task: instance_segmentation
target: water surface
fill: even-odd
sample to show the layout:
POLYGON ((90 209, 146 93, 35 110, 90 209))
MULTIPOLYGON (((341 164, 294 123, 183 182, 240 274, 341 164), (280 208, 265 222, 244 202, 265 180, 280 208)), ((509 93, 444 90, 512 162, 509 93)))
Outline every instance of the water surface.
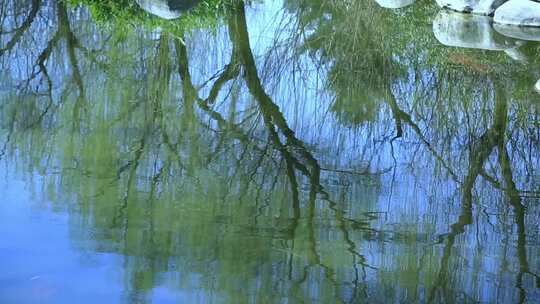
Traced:
POLYGON ((527 303, 540 302, 540 95, 533 89, 540 76, 540 45, 494 29, 489 18, 477 18, 441 10, 426 0, 398 10, 383 9, 374 1, 283 0, 252 3, 207 1, 169 21, 141 9, 134 1, 121 1, 111 6, 102 1, 6 0, 0 4, 0 264, 0 303, 527 303))

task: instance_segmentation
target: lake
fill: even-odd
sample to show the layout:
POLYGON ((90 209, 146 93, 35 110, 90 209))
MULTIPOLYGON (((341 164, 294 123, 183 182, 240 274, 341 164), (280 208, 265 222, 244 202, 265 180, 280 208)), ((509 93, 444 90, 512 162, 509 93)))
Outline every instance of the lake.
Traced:
POLYGON ((0 7, 0 303, 540 303, 540 92, 540 40, 533 30, 498 26, 489 17, 466 15, 441 9, 432 1, 269 0, 248 2, 237 0, 170 1, 161 0, 3 0, 0 7))

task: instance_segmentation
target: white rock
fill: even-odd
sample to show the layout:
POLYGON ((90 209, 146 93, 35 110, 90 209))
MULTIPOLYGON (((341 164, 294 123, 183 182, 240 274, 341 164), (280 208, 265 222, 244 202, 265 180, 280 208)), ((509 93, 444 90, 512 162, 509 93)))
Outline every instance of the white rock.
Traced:
POLYGON ((181 12, 179 11, 171 10, 169 6, 168 1, 164 0, 136 0, 137 4, 143 9, 148 12, 157 16, 164 19, 173 19, 177 18, 181 16, 181 12))
POLYGON ((527 62, 529 61, 529 57, 518 48, 517 47, 515 48, 504 50, 504 51, 508 56, 514 60, 522 62, 527 62))
POLYGON ((493 28, 498 32, 506 36, 518 39, 532 41, 540 41, 540 27, 527 27, 512 25, 506 25, 495 23, 493 28))
POLYGON ((141 8, 150 13, 164 19, 175 19, 181 16, 183 11, 188 10, 196 5, 201 0, 135 0, 136 2, 141 8))
POLYGON ((494 20, 496 23, 514 25, 523 26, 540 27, 540 3, 528 0, 510 0, 502 5, 495 11, 494 20))
POLYGON ((536 93, 540 94, 540 79, 538 79, 538 80, 534 85, 534 89, 536 92, 536 93))
POLYGON ((417 0, 375 0, 379 6, 383 7, 384 8, 397 9, 406 7, 411 5, 417 0))
POLYGON ((500 6, 508 0, 436 0, 439 6, 460 12, 471 13, 483 15, 490 15, 500 6))
POLYGON ((490 17, 460 13, 443 10, 438 14, 433 22, 433 30, 436 38, 443 44, 449 46, 467 48, 502 51, 515 48, 523 44, 523 42, 500 34, 493 29, 490 17))

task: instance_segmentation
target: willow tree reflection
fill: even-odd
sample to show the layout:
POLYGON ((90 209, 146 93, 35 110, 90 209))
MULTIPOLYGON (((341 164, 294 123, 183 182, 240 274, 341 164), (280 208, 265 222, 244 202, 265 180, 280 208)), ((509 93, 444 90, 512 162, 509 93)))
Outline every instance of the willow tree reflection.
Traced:
MULTIPOLYGON (((456 239, 471 229, 475 212, 477 222, 492 223, 485 209, 498 209, 497 213, 506 215, 505 206, 512 205, 516 213, 523 215, 522 204, 508 197, 500 207, 484 205, 491 197, 477 182, 479 176, 496 189, 502 190, 503 195, 508 193, 500 184, 515 184, 508 170, 500 179, 490 176, 513 166, 532 168, 536 166, 535 156, 526 160, 519 157, 523 145, 531 146, 537 139, 536 135, 531 135, 529 127, 537 120, 537 97, 527 86, 538 76, 536 68, 528 69, 506 59, 492 60, 491 64, 481 63, 487 54, 453 49, 445 50, 427 45, 436 43, 431 36, 431 29, 423 30, 421 23, 411 24, 406 18, 414 19, 417 12, 410 10, 402 20, 392 22, 385 13, 371 6, 313 1, 290 2, 289 9, 300 14, 300 29, 306 37, 303 47, 328 69, 327 86, 334 93, 333 110, 341 123, 360 129, 369 129, 373 120, 385 121, 388 126, 394 120, 394 135, 382 135, 390 146, 396 163, 406 161, 419 175, 426 170, 426 164, 433 163, 433 175, 438 176, 439 182, 449 177, 460 194, 459 204, 451 204, 462 211, 457 215, 457 221, 448 228, 450 232, 442 234, 440 242, 444 244, 439 267, 432 268, 433 286, 424 300, 418 285, 413 284, 409 299, 450 302, 478 298, 464 291, 462 285, 467 279, 461 275, 464 270, 458 260, 453 266, 461 270, 455 275, 449 270, 453 254, 461 246, 456 239), (514 159, 507 157, 507 163, 494 166, 490 163, 490 157, 497 146, 499 155, 508 155, 507 150, 514 151, 514 159), (484 190, 483 197, 474 195, 476 188, 484 190), (402 44, 407 37, 412 37, 406 44, 402 44), (420 164, 421 169, 416 171, 416 164, 420 164), (395 27, 399 33, 387 27, 395 27), (507 72, 517 69, 521 72, 507 72), (459 67, 465 63, 467 68, 459 67), (488 174, 485 167, 492 171, 488 174)), ((528 292, 519 286, 520 300, 525 302, 527 294, 534 299, 535 293, 529 286, 528 292)), ((538 188, 538 180, 522 180, 524 187, 538 188)), ((422 266, 417 266, 416 278, 406 277, 405 286, 419 277, 422 266)), ((516 197, 526 197, 535 192, 526 190, 517 191, 516 197)), ((465 237, 464 244, 473 244, 481 250, 482 245, 465 237)), ((512 297, 502 292, 496 299, 512 297)), ((518 243, 517 252, 527 252, 518 243)), ((525 239, 523 233, 517 232, 518 239, 525 239)), ((522 279, 518 277, 516 285, 521 286, 522 279)), ((505 221, 503 216, 498 219, 501 223, 505 221)), ((525 260, 519 265, 529 265, 525 260)), ((392 20, 401 16, 391 15, 392 20)), ((423 277, 430 277, 424 270, 423 277)))
MULTIPOLYGON (((123 257, 126 302, 151 302, 153 289, 160 286, 206 296, 208 301, 271 302, 317 299, 324 302, 399 301, 451 301, 470 297, 477 300, 534 299, 537 253, 534 211, 537 205, 538 113, 533 97, 522 94, 517 76, 500 83, 505 74, 491 68, 471 70, 413 57, 409 50, 378 41, 364 32, 385 33, 389 26, 379 28, 364 16, 377 12, 373 7, 350 14, 349 7, 311 2, 312 8, 295 12, 308 31, 280 31, 292 35, 266 50, 258 49, 250 38, 249 6, 235 0, 223 17, 226 24, 206 40, 203 33, 122 27, 115 31, 102 31, 92 23, 84 8, 73 11, 55 1, 45 20, 34 16, 33 26, 42 26, 55 19, 56 27, 44 32, 35 48, 26 47, 37 32, 28 30, 0 57, 8 90, 2 90, 2 144, 6 159, 20 167, 19 172, 30 181, 38 171, 44 178, 37 192, 70 214, 73 243, 82 251, 115 253, 123 257), (498 290, 477 296, 487 287, 467 283, 470 278, 489 274, 497 267, 498 290), (11 65, 23 53, 31 62, 22 77, 11 65), (507 261, 508 266, 484 264, 485 254, 507 261), (323 91, 331 94, 295 95, 297 86, 311 87, 305 91, 323 91), (335 118, 311 116, 310 107, 336 114, 335 118), (291 47, 290 56, 274 58, 276 49, 291 47), (330 44, 321 43, 336 28, 349 31, 337 31, 330 44), (303 83, 315 73, 326 81, 303 83), (317 35, 297 42, 307 32, 317 35), (294 69, 302 63, 315 69, 294 69), (325 9, 331 9, 334 19, 328 19, 325 9), (294 111, 299 99, 304 108, 294 111), (503 248, 490 244, 507 243, 503 248), (513 295, 514 282, 519 295, 513 295)), ((34 12, 19 15, 14 27, 19 29, 34 12)), ((291 6, 283 17, 290 18, 291 6)))
MULTIPOLYGON (((242 3, 231 17, 231 36, 235 51, 232 74, 219 79, 238 77, 240 67, 246 75, 246 84, 257 107, 256 116, 248 115, 240 126, 212 108, 212 94, 218 95, 220 81, 215 83, 209 100, 201 100, 190 78, 186 48, 181 41, 161 32, 157 41, 147 40, 135 50, 129 48, 150 37, 138 33, 126 40, 122 37, 109 36, 117 45, 94 51, 94 58, 105 58, 108 63, 121 58, 120 64, 93 66, 83 45, 93 43, 76 37, 63 4, 55 3, 58 26, 35 59, 40 70, 21 82, 27 91, 44 86, 54 111, 47 110, 28 128, 24 116, 16 116, 13 137, 9 144, 10 156, 15 160, 19 149, 28 150, 30 172, 35 168, 48 176, 45 186, 48 199, 57 202, 67 201, 66 207, 73 212, 73 231, 75 243, 84 250, 116 252, 125 256, 127 298, 131 301, 144 301, 154 286, 181 267, 187 276, 220 277, 216 286, 196 286, 210 293, 215 290, 232 296, 249 282, 242 297, 268 299, 276 279, 271 273, 279 271, 282 277, 290 276, 290 290, 300 298, 309 290, 320 284, 321 297, 340 298, 336 277, 349 273, 349 265, 366 264, 349 235, 350 228, 370 230, 362 219, 347 219, 336 203, 330 201, 320 182, 320 169, 316 159, 301 140, 296 137, 279 109, 265 92, 259 79, 249 44, 242 3), (317 210, 328 206, 317 206, 318 194, 333 209, 331 221, 336 221, 349 254, 333 258, 322 256, 316 240, 323 231, 315 224, 317 210), (68 54, 68 78, 74 82, 63 82, 63 75, 48 73, 64 63, 55 59, 55 54, 68 54), (305 200, 298 172, 305 175, 310 189, 305 200), (327 279, 318 279, 318 272, 333 282, 334 287, 324 287, 327 279), (45 149, 31 148, 38 138, 45 149), (91 106, 86 102, 91 91, 91 106), (300 210, 306 207, 310 210, 305 214, 300 210), (264 123, 257 123, 259 114, 264 123), (182 81, 177 82, 176 70, 182 81), (101 72, 110 76, 102 79, 101 72), (86 115, 79 115, 84 107, 86 115)), ((40 92, 29 92, 27 104, 41 106, 40 92)), ((20 110, 22 103, 6 101, 4 109, 20 110)), ((188 290, 189 278, 172 284, 188 290)), ((342 238, 336 237, 329 242, 340 244, 342 238)), ((275 297, 290 295, 286 289, 275 297)))

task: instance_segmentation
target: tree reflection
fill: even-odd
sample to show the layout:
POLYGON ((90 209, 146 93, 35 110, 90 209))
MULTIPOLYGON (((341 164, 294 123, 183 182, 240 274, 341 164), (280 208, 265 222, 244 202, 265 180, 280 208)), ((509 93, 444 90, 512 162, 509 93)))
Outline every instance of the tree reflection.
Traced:
POLYGON ((283 16, 298 21, 285 40, 275 42, 266 50, 253 45, 249 6, 240 0, 228 3, 224 26, 212 34, 215 40, 203 42, 205 33, 134 28, 105 31, 94 25, 84 8, 67 8, 63 2, 31 1, 28 14, 19 14, 15 21, 3 18, 0 59, 7 88, 1 91, 2 142, 0 156, 19 166, 18 173, 31 180, 37 171, 43 178, 42 198, 69 212, 73 244, 83 251, 115 253, 123 257, 126 302, 152 302, 152 291, 159 286, 205 294, 209 301, 278 302, 293 298, 298 301, 351 302, 391 300, 407 302, 452 302, 460 299, 484 301, 500 300, 491 293, 479 296, 480 287, 468 284, 471 273, 490 273, 492 266, 481 265, 473 270, 465 259, 470 247, 487 247, 490 254, 518 266, 514 279, 519 295, 513 296, 505 271, 497 281, 506 288, 501 299, 525 302, 536 297, 527 277, 540 281, 535 268, 538 236, 534 229, 535 218, 529 210, 536 210, 538 150, 537 106, 521 92, 520 78, 512 74, 503 85, 506 74, 488 69, 469 70, 448 65, 438 57, 434 62, 377 37, 391 31, 383 24, 385 14, 370 5, 301 1, 289 3, 283 16), (512 208, 517 241, 499 228, 507 226, 508 207, 512 208), (488 247, 503 240, 515 245, 516 258, 512 257, 512 250, 488 247), (20 73, 11 62, 23 54, 29 59, 20 73), (37 39, 36 30, 52 21, 56 25, 37 39), (333 114, 321 118, 310 115, 320 109, 333 114), (298 97, 296 87, 304 87, 311 93, 298 97), (282 58, 277 49, 290 48, 282 58), (33 49, 27 46, 31 40, 39 41, 33 49), (382 22, 366 17, 375 14, 382 22), (3 28, 13 27, 6 36, 3 28), (293 111, 300 103, 304 110, 293 111), (305 65, 317 68, 297 69, 305 65))

